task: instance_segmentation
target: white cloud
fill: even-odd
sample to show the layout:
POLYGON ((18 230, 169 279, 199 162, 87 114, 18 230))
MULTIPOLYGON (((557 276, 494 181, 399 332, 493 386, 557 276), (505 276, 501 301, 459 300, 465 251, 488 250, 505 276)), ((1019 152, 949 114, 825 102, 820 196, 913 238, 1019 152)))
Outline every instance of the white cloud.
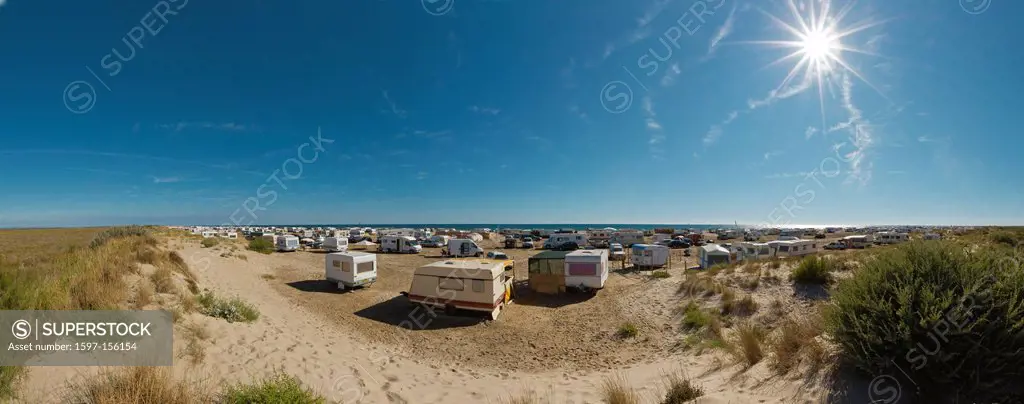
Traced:
POLYGON ((398 117, 402 119, 406 118, 407 112, 399 107, 396 102, 393 101, 390 97, 387 90, 381 90, 382 95, 389 105, 391 112, 398 117))
POLYGON ((922 143, 933 142, 937 141, 936 140, 936 139, 926 136, 919 136, 917 140, 922 143))
POLYGON ((429 173, 424 171, 419 171, 416 175, 416 179, 419 180, 423 180, 427 178, 429 173))
POLYGON ((175 183, 180 182, 183 180, 179 177, 155 177, 154 175, 153 179, 153 183, 175 183))
POLYGON ((645 122, 646 127, 650 134, 648 141, 652 157, 659 158, 662 156, 662 149, 655 146, 665 141, 665 136, 662 130, 662 125, 655 119, 656 115, 653 108, 653 104, 649 96, 645 96, 643 99, 643 109, 646 115, 645 122))
POLYGON ((713 56, 720 42, 730 35, 732 33, 735 19, 735 13, 737 9, 735 3, 725 21, 712 38, 709 43, 708 52, 702 60, 706 60, 713 56))
POLYGON ((501 112, 500 109, 483 107, 475 106, 476 105, 469 107, 469 110, 475 113, 493 115, 497 115, 501 112))
POLYGON ((780 151, 771 151, 764 153, 763 157, 765 161, 767 161, 774 157, 775 157, 780 155, 784 153, 780 151))
POLYGON ((805 139, 809 139, 815 135, 818 131, 819 130, 815 127, 808 127, 805 131, 805 139))
POLYGON ((618 49, 624 47, 628 46, 645 39, 650 36, 651 32, 648 26, 652 21, 656 19, 673 0, 656 0, 651 6, 646 9, 641 17, 637 19, 637 28, 632 31, 623 38, 607 44, 601 58, 606 59, 618 49))
MULTIPOLYGON (((238 132, 256 129, 252 126, 249 126, 232 122, 223 123, 205 122, 183 122, 185 121, 174 124, 160 124, 156 126, 161 129, 172 130, 176 132, 180 132, 186 129, 214 129, 228 131, 234 131, 238 132)), ((137 127, 133 127, 133 132, 137 132, 137 127)))
POLYGON ((677 77, 681 74, 681 70, 678 63, 673 63, 667 70, 661 81, 661 85, 665 87, 670 86, 674 84, 677 77))
POLYGON ((848 162, 850 166, 850 180, 857 179, 864 185, 870 180, 872 164, 866 160, 866 154, 874 142, 874 128, 869 120, 865 119, 862 112, 853 102, 852 92, 853 84, 848 73, 843 73, 840 88, 841 92, 842 106, 849 116, 848 120, 838 124, 829 130, 829 132, 844 130, 850 134, 850 141, 855 149, 845 155, 844 161, 848 162))
POLYGON ((716 142, 718 138, 722 135, 722 128, 718 125, 713 125, 705 135, 702 142, 706 145, 710 145, 716 142))

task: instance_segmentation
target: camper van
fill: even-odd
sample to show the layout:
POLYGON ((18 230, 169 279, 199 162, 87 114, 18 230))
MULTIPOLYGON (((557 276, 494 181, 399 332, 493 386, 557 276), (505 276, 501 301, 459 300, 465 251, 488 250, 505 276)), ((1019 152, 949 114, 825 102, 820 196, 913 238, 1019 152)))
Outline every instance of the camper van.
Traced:
POLYGON ((588 239, 586 234, 578 233, 554 233, 545 241, 544 246, 545 249, 553 249, 564 244, 572 242, 573 243, 580 247, 587 245, 588 239))
POLYGON ((584 291, 595 291, 603 288, 608 276, 608 250, 579 250, 568 253, 565 257, 564 263, 565 283, 566 287, 584 291))
POLYGON ((344 252, 348 250, 349 239, 341 237, 326 237, 323 242, 323 248, 330 252, 344 252))
POLYGON ((336 283, 339 289, 352 288, 360 286, 369 287, 377 278, 377 262, 375 254, 360 252, 340 252, 326 254, 325 264, 326 280, 336 283))
POLYGON ((419 243, 414 237, 408 236, 382 236, 380 244, 380 250, 386 252, 413 253, 417 253, 421 252, 422 248, 419 243))
POLYGON ((765 243, 747 242, 739 243, 734 245, 733 249, 737 254, 737 259, 742 260, 751 260, 766 259, 771 257, 771 248, 769 244, 765 243))
POLYGON ((635 244, 631 247, 632 253, 631 258, 631 262, 634 266, 643 267, 661 267, 667 264, 670 249, 667 246, 651 244, 635 244))
POLYGON ((719 264, 729 264, 730 262, 731 255, 729 250, 719 245, 713 244, 709 244, 699 248, 699 264, 701 269, 708 269, 719 264))
POLYGON ((862 249, 868 247, 872 242, 872 236, 868 235, 850 235, 852 236, 847 236, 842 239, 847 248, 851 248, 862 249))
POLYGON ((617 243, 629 248, 635 244, 642 244, 645 242, 643 232, 639 231, 618 231, 613 233, 609 241, 611 243, 617 243))
POLYGON ((464 257, 473 256, 478 257, 484 255, 484 250, 476 244, 473 240, 467 239, 449 239, 447 246, 442 252, 445 255, 459 257, 464 257))
POLYGON ((773 241, 768 243, 774 250, 774 255, 780 257, 801 256, 816 253, 818 252, 818 241, 812 240, 799 239, 797 240, 773 241))
POLYGON ((278 236, 276 239, 276 243, 277 251, 282 252, 287 252, 296 251, 299 246, 299 238, 295 236, 287 235, 285 236, 278 236))
POLYGON ((410 302, 427 306, 444 309, 446 315, 454 315, 457 309, 489 313, 492 320, 496 318, 505 305, 512 301, 512 288, 513 276, 506 273, 502 263, 498 261, 486 260, 448 260, 428 264, 415 270, 409 291, 405 294, 410 302))
POLYGON ((447 246, 450 237, 446 235, 434 235, 422 243, 423 246, 430 247, 438 248, 447 246))
POLYGON ((879 232, 874 235, 874 242, 877 244, 895 244, 908 241, 910 236, 906 233, 892 232, 879 232))

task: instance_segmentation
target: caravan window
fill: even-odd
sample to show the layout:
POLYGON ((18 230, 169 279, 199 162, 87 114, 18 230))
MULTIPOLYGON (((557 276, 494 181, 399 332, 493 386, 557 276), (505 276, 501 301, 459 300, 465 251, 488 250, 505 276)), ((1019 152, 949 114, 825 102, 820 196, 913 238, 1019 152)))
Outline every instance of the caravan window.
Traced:
POLYGON ((581 263, 569 263, 569 276, 592 276, 596 275, 597 269, 597 264, 581 263))
POLYGON ((473 280, 473 283, 472 288, 473 292, 483 292, 484 290, 484 281, 482 280, 473 280))
POLYGON ((454 278, 449 278, 439 278, 438 283, 439 289, 452 290, 460 291, 464 290, 464 285, 462 279, 454 278))
POLYGON ((374 263, 372 262, 364 262, 356 265, 356 274, 361 273, 372 272, 374 269, 374 263))
POLYGON ((341 261, 336 260, 332 260, 332 266, 336 268, 342 268, 341 261))
POLYGON ((789 251, 789 247, 787 246, 780 246, 779 249, 780 252, 787 252, 789 251))

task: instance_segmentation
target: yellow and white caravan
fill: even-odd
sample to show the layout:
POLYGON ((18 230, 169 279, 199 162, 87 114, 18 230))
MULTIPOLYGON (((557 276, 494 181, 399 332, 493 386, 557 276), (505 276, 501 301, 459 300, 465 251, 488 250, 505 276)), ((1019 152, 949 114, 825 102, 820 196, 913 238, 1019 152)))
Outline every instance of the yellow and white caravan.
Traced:
POLYGON ((453 260, 430 263, 415 270, 410 290, 406 294, 411 302, 442 309, 449 315, 455 314, 457 309, 490 313, 491 320, 496 318, 505 305, 512 301, 512 274, 506 274, 504 262, 496 260, 453 260))

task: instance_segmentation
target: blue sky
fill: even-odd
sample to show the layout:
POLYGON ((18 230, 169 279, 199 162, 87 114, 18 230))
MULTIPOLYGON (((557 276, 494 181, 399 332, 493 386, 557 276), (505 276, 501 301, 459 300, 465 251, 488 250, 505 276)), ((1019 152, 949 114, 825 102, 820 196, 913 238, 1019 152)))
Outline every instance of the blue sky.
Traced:
MULTIPOLYGON (((1000 224, 1024 224, 1023 140, 1013 122, 1020 108, 1023 27, 1013 19, 1024 11, 1020 2, 977 0, 882 1, 832 2, 827 26, 842 14, 831 35, 852 31, 827 48, 840 64, 808 47, 786 48, 754 41, 798 41, 781 23, 801 27, 786 1, 461 0, 304 2, 254 1, 73 2, 0 0, 0 92, 2 96, 0 226, 65 226, 128 223, 541 223, 1000 224), (796 50, 830 62, 783 81, 804 54, 772 64, 796 50)), ((795 3, 796 15, 821 14, 822 2, 795 3)))

